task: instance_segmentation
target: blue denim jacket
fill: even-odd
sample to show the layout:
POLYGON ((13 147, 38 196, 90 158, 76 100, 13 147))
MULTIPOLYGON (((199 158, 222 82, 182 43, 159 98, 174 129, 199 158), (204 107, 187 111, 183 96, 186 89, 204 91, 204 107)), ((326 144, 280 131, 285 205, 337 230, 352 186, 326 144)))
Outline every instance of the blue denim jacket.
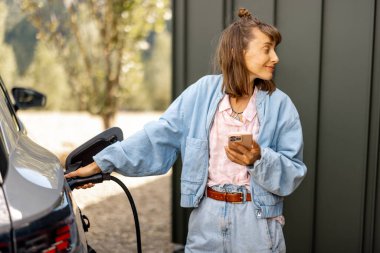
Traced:
MULTIPOLYGON (((164 174, 170 169, 180 153, 182 160, 181 189, 181 207, 197 207, 204 194, 208 176, 209 148, 209 136, 215 113, 219 103, 223 97, 221 75, 210 75, 202 78, 185 90, 169 107, 159 120, 146 124, 143 129, 127 139, 109 146, 95 156, 94 159, 103 172, 115 171, 128 176, 144 176, 164 174)), ((260 128, 257 141, 261 148, 261 159, 256 161, 252 166, 247 166, 251 177, 251 187, 254 202, 259 206, 256 216, 264 218, 282 215, 283 197, 292 193, 300 184, 306 173, 306 167, 302 160, 303 142, 302 131, 298 113, 295 107, 288 96, 278 89, 270 95, 262 90, 257 93, 256 104, 260 128)))

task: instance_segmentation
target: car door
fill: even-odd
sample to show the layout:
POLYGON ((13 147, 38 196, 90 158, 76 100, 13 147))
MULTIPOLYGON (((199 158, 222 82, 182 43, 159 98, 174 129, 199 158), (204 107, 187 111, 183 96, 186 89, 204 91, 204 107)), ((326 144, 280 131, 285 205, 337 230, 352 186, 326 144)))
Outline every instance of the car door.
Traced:
POLYGON ((4 243, 7 238, 11 238, 13 252, 82 252, 87 253, 87 246, 79 211, 73 199, 63 174, 63 169, 57 157, 50 152, 29 139, 23 126, 18 119, 5 87, 0 77, 0 130, 2 138, 3 155, 7 160, 6 164, 0 159, 3 168, 0 198, 2 193, 4 202, 7 207, 6 214, 8 225, 4 225, 4 243), (11 234, 5 231, 10 228, 11 234))
MULTIPOLYGON (((12 247, 11 219, 10 218, 9 208, 4 191, 3 187, 5 178, 7 174, 9 162, 9 154, 7 151, 6 146, 5 139, 3 135, 3 129, 2 125, 4 125, 4 116, 2 113, 0 116, 1 121, 0 122, 0 252, 13 252, 12 247)), ((2 89, 0 89, 0 97, 5 96, 2 89)))
POLYGON ((55 205, 61 198, 64 180, 63 175, 63 170, 57 157, 28 138, 14 111, 13 106, 3 84, 0 89, 0 110, 1 118, 0 127, 4 138, 5 150, 9 159, 8 164, 8 168, 4 177, 3 189, 8 202, 11 219, 13 225, 29 222, 47 213, 53 209, 55 205))
POLYGON ((2 140, 1 131, 0 134, 0 252, 5 253, 12 252, 12 247, 11 224, 9 212, 2 185, 3 185, 3 176, 6 172, 8 160, 5 154, 2 140))

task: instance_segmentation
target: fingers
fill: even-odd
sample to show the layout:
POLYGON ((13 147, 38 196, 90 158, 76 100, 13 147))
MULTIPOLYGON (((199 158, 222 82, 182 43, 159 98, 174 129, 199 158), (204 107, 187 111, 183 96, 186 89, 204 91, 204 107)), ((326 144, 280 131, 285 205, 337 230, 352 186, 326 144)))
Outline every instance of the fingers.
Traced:
POLYGON ((254 164, 257 159, 258 161, 261 157, 261 152, 260 147, 257 142, 253 141, 252 146, 251 148, 248 148, 243 145, 239 143, 230 143, 228 147, 225 147, 226 154, 227 156, 231 161, 241 165, 246 165, 246 166, 254 164))
POLYGON ((252 150, 253 153, 255 157, 255 160, 257 160, 261 159, 261 148, 256 141, 253 141, 252 150))
POLYGON ((249 150, 249 149, 243 145, 239 143, 230 143, 230 144, 229 148, 233 150, 237 151, 242 154, 244 154, 250 151, 249 150))
POLYGON ((253 141, 253 145, 252 145, 254 149, 260 149, 260 148, 259 144, 255 141, 253 141))
POLYGON ((84 189, 91 188, 95 186, 95 184, 89 183, 90 184, 86 184, 82 186, 76 187, 76 189, 84 189))
POLYGON ((247 155, 243 154, 242 154, 231 149, 227 147, 225 147, 226 154, 227 156, 231 161, 241 165, 249 165, 250 163, 250 159, 247 155))
POLYGON ((79 176, 77 175, 77 171, 72 171, 74 172, 71 172, 67 174, 64 175, 65 178, 70 178, 79 176))
POLYGON ((240 161, 236 156, 236 155, 232 153, 230 149, 227 147, 225 147, 226 154, 227 156, 231 161, 242 165, 240 161))
MULTIPOLYGON (((76 172, 78 171, 74 171, 69 173, 65 175, 64 174, 65 178, 67 178, 79 177, 81 175, 77 175, 81 173, 76 172)), ((85 189, 90 188, 96 185, 92 183, 88 183, 90 184, 86 184, 81 186, 75 187, 75 189, 85 189)))
MULTIPOLYGON (((93 163, 87 165, 65 175, 65 178, 82 177, 88 177, 96 174, 101 172, 101 170, 94 161, 93 163)), ((75 189, 85 189, 93 187, 96 184, 91 183, 76 187, 75 189)))
POLYGON ((79 177, 87 177, 101 172, 101 170, 94 161, 93 163, 87 165, 76 170, 65 175, 66 178, 79 177))

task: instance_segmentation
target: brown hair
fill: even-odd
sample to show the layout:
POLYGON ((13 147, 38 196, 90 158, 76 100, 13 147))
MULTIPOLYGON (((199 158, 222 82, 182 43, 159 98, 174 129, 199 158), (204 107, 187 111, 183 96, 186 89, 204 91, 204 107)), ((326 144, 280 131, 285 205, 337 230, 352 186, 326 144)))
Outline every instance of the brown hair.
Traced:
POLYGON ((223 88, 226 93, 233 97, 239 97, 245 95, 251 95, 255 86, 262 90, 266 91, 270 94, 277 88, 272 80, 255 79, 254 85, 251 84, 250 79, 250 74, 247 68, 244 58, 244 50, 247 49, 249 41, 253 39, 253 28, 257 28, 275 42, 276 47, 281 41, 281 35, 277 29, 273 26, 260 21, 260 20, 250 14, 248 10, 244 8, 240 8, 238 13, 239 19, 235 21, 222 32, 216 54, 216 62, 220 69, 223 75, 223 88))

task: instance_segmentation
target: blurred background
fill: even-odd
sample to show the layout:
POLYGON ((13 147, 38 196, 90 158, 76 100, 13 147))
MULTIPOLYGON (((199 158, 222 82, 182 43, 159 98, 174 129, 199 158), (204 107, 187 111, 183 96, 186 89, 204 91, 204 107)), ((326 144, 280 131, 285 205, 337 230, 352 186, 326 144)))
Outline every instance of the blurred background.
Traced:
POLYGON ((101 117, 105 127, 109 127, 118 110, 141 111, 164 110, 170 102, 171 78, 171 11, 169 0, 151 1, 87 1, 73 0, 57 1, 22 0, 18 1, 4 1, 0 2, 1 70, 3 79, 10 86, 25 86, 34 88, 50 96, 45 110, 54 111, 85 111, 101 117))
MULTIPOLYGON (((34 139, 61 156, 108 126, 117 125, 123 129, 126 137, 136 131, 147 121, 158 118, 163 109, 189 85, 205 74, 213 73, 212 59, 219 34, 235 17, 238 7, 245 7, 261 19, 278 27, 284 39, 277 49, 281 61, 274 76, 277 86, 291 97, 301 116, 305 140, 304 159, 309 172, 302 185, 285 200, 285 215, 287 224, 284 228, 288 252, 380 252, 380 209, 380 3, 376 0, 174 0, 96 1, 76 0, 54 1, 8 0, 0 2, 0 66, 1 74, 8 87, 19 86, 33 87, 48 94, 48 105, 45 111, 32 111, 20 113, 34 139)), ((163 177, 144 179, 126 179, 133 189, 139 212, 144 213, 142 236, 145 252, 169 252, 180 248, 185 243, 189 210, 179 208, 180 160, 172 171, 163 177)), ((134 249, 132 219, 128 217, 129 208, 111 186, 97 186, 94 193, 75 197, 85 206, 84 211, 103 218, 96 221, 88 239, 99 252, 124 252, 127 246, 134 249), (114 233, 105 224, 114 226, 114 233), (107 224, 106 217, 112 217, 112 221, 107 224)))
MULTIPOLYGON (((172 14, 169 0, 98 1, 84 0, 49 1, 31 0, 0 0, 0 74, 8 89, 18 86, 33 88, 47 95, 47 105, 44 109, 18 112, 19 116, 25 125, 32 139, 57 155, 63 163, 69 152, 106 128, 116 125, 123 129, 125 138, 141 129, 145 123, 157 119, 171 101, 171 54, 172 14)), ((75 190, 73 194, 83 213, 89 217, 91 224, 91 232, 87 234, 89 244, 99 252, 134 252, 136 248, 134 226, 131 208, 121 188, 115 184, 108 182, 86 191, 75 190)), ((119 177, 133 193, 140 217, 143 247, 143 252, 172 252, 171 241, 170 173, 162 177, 136 178, 119 177)))

